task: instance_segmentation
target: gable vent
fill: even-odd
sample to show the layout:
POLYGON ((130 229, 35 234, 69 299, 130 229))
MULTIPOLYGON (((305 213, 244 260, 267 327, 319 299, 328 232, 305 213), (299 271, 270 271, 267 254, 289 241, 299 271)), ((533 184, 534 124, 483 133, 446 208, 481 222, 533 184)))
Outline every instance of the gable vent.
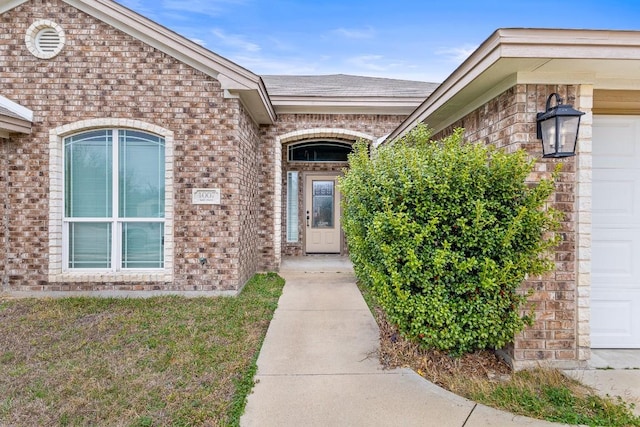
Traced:
POLYGON ((46 53, 50 53, 54 52, 59 48, 61 43, 61 39, 58 33, 52 28, 46 28, 40 31, 39 31, 36 37, 36 46, 39 51, 46 53))
POLYGON ((32 54, 38 58, 43 59, 49 59, 55 57, 63 49, 65 42, 65 34, 61 27, 56 23, 49 20, 40 20, 33 23, 29 28, 25 37, 26 46, 32 54))

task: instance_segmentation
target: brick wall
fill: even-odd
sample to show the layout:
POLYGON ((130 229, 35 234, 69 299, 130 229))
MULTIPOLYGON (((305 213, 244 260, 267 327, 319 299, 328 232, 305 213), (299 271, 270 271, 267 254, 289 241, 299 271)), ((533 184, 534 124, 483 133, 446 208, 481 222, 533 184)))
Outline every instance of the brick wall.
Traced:
POLYGON ((259 258, 260 269, 267 271, 277 270, 280 264, 281 256, 281 241, 274 231, 282 225, 282 217, 279 213, 282 208, 281 198, 284 193, 279 185, 281 178, 281 170, 280 145, 275 135, 273 126, 261 126, 259 130, 261 143, 259 148, 262 160, 259 171, 259 219, 261 226, 259 230, 258 245, 260 249, 259 258))
POLYGON ((237 162, 239 168, 240 184, 239 237, 239 275, 238 281, 241 286, 260 268, 260 234, 261 224, 259 220, 261 199, 260 192, 260 166, 262 159, 260 148, 259 129, 243 108, 239 117, 239 128, 240 132, 238 157, 237 162))
POLYGON ((257 156, 245 159, 247 153, 256 153, 257 131, 237 99, 226 99, 216 80, 93 18, 58 0, 31 0, 5 13, 0 18, 0 68, 2 72, 1 88, 3 95, 34 111, 35 117, 32 135, 18 138, 3 144, 3 168, 8 183, 1 187, 8 232, 2 237, 6 243, 3 247, 6 258, 3 269, 12 290, 132 290, 155 289, 195 290, 232 290, 237 288, 255 266, 256 249, 249 248, 256 235, 255 225, 247 228, 252 215, 256 215, 256 194, 241 187, 255 184, 257 156), (48 244, 47 236, 50 185, 48 148, 49 130, 82 120, 100 118, 131 118, 173 131, 175 145, 173 209, 175 220, 172 281, 123 282, 85 279, 72 283, 51 283, 47 282, 48 244), (63 27, 67 43, 59 55, 49 60, 37 59, 28 52, 24 39, 27 28, 37 19, 51 19, 63 27), (191 188, 221 188, 223 202, 219 205, 191 205, 191 188), (240 249, 240 232, 248 238, 244 248, 240 249), (247 267, 239 272, 241 252, 247 267), (209 260, 204 266, 198 262, 200 257, 209 260))
MULTIPOLYGON (((405 116, 387 115, 316 114, 284 114, 279 116, 276 125, 261 128, 261 136, 264 146, 276 147, 281 160, 281 185, 283 190, 281 195, 280 216, 282 220, 281 239, 281 255, 299 255, 303 253, 302 242, 290 243, 286 241, 286 187, 287 171, 300 171, 299 198, 299 227, 302 232, 304 224, 302 193, 303 189, 302 172, 341 172, 347 165, 343 163, 288 163, 287 158, 287 143, 304 140, 303 131, 299 137, 290 139, 285 143, 279 142, 281 136, 298 131, 317 129, 327 131, 318 133, 313 137, 323 137, 355 141, 356 137, 347 138, 348 133, 367 135, 374 138, 379 138, 393 131, 403 120, 405 116)), ((273 224, 274 216, 272 212, 265 211, 264 223, 273 224)), ((267 250, 264 254, 265 265, 269 267, 269 260, 274 258, 274 254, 267 250)), ((263 237, 267 242, 274 237, 272 232, 263 237)), ((268 180, 273 178, 274 170, 266 174, 268 180)), ((267 248, 269 243, 264 243, 262 248, 267 248)))
POLYGON ((516 85, 439 133, 435 138, 439 138, 452 132, 454 128, 461 127, 465 128, 465 138, 472 142, 481 141, 510 151, 523 148, 536 160, 535 169, 529 179, 534 182, 542 178, 549 178, 557 163, 562 163, 562 170, 558 177, 556 191, 551 200, 554 207, 564 213, 560 232, 562 240, 555 253, 556 270, 542 277, 533 277, 523 284, 523 290, 532 289, 534 293, 530 299, 535 311, 535 324, 516 337, 512 347, 506 349, 516 368, 529 366, 543 361, 559 366, 575 366, 588 359, 583 349, 587 343, 579 339, 577 331, 578 310, 577 305, 577 274, 576 251, 577 236, 576 231, 577 212, 576 195, 577 187, 576 156, 560 160, 543 159, 540 144, 536 137, 536 113, 544 110, 547 97, 554 92, 559 93, 565 103, 575 104, 578 86, 568 85, 516 85))
POLYGON ((6 267, 6 259, 8 248, 8 215, 9 211, 8 196, 8 180, 9 174, 7 158, 7 154, 13 150, 15 143, 14 139, 4 139, 0 138, 0 291, 8 290, 9 277, 6 267))

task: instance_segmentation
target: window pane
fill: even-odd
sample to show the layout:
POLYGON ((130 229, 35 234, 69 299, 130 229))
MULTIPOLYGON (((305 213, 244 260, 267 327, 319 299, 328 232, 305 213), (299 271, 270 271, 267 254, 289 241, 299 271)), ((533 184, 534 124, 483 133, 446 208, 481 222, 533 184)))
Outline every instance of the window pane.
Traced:
POLYGON ((164 138, 140 132, 122 129, 119 133, 119 170, 119 216, 126 218, 164 218, 165 190, 165 169, 164 138))
POLYGON ((334 181, 313 181, 313 194, 312 205, 313 213, 312 228, 333 228, 334 218, 334 181))
POLYGON ((112 217, 112 132, 107 130, 88 132, 66 138, 64 158, 65 170, 65 217, 112 217))
POLYGON ((347 143, 324 141, 315 141, 293 145, 289 147, 289 161, 325 162, 348 162, 348 154, 352 152, 352 146, 347 143))
POLYGON ((69 223, 69 268, 110 268, 111 264, 111 223, 69 223))
POLYGON ((298 242, 298 172, 292 171, 287 172, 287 209, 286 228, 287 242, 298 242))
POLYGON ((163 238, 164 232, 164 223, 123 223, 122 228, 122 268, 163 268, 164 264, 163 238))

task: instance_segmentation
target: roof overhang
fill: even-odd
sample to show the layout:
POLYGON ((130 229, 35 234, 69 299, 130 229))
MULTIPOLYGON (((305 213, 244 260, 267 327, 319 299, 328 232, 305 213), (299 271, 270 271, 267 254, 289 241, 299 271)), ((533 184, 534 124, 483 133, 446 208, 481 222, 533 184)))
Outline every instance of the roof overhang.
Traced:
POLYGON ((640 89, 640 31, 525 29, 498 29, 475 51, 388 137, 388 142, 404 135, 418 123, 425 123, 436 132, 441 130, 470 113, 509 88, 517 84, 591 84, 596 89, 640 89))
POLYGON ((372 114, 401 115, 406 116, 415 110, 425 98, 421 97, 358 97, 304 96, 277 96, 271 96, 271 100, 277 114, 329 114, 333 113, 350 114, 372 114))
MULTIPOLYGON (((108 24, 198 70, 218 80, 221 84, 226 96, 233 98, 239 98, 243 103, 254 120, 259 124, 272 124, 276 117, 265 87, 259 76, 225 58, 214 53, 200 45, 150 20, 111 0, 62 0, 66 3, 108 24)), ((28 0, 0 0, 0 14, 20 5, 28 0)))
POLYGON ((0 95, 0 138, 8 138, 12 134, 27 134, 31 133, 31 130, 33 118, 33 112, 30 110, 0 95))

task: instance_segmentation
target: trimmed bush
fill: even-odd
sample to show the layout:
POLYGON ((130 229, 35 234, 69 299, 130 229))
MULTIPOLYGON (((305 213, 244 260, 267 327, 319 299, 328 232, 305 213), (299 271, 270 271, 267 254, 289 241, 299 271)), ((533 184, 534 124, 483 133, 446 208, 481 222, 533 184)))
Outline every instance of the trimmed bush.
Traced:
POLYGON ((461 128, 448 138, 436 142, 430 141, 430 132, 425 126, 419 126, 399 141, 376 149, 371 156, 366 143, 358 142, 349 158, 350 167, 339 183, 343 196, 343 223, 354 268, 359 279, 372 290, 378 302, 402 333, 428 347, 447 351, 455 355, 479 349, 503 347, 532 320, 531 313, 524 314, 527 295, 518 289, 528 275, 545 273, 554 267, 549 251, 557 242, 559 212, 545 205, 554 190, 554 180, 543 180, 535 185, 526 182, 534 164, 523 151, 508 153, 485 145, 464 143, 461 128))

